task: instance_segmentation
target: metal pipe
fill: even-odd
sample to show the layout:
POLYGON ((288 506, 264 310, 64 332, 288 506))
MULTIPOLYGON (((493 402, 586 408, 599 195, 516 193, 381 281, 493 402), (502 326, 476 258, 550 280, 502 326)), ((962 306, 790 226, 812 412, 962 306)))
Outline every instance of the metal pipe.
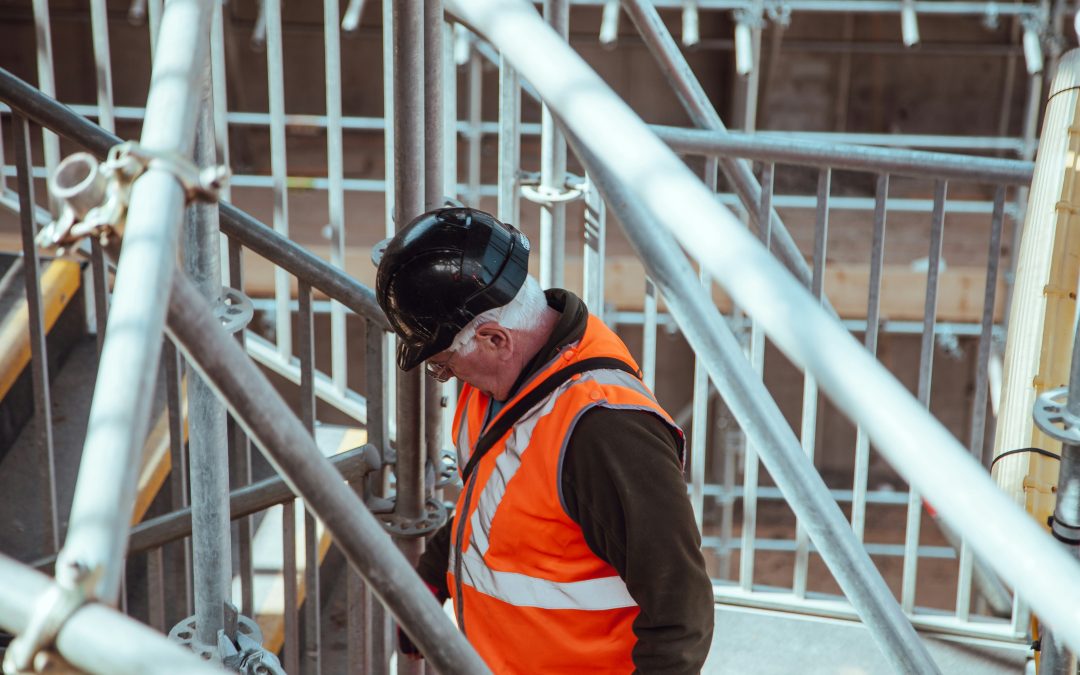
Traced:
MULTIPOLYGON (((933 368, 934 347, 936 343, 934 327, 936 322, 937 292, 940 276, 940 265, 944 231, 944 220, 947 190, 947 183, 939 180, 935 185, 934 199, 935 207, 931 225, 923 325, 921 340, 917 394, 919 402, 929 411, 933 368)), ((923 498, 913 485, 909 493, 905 535, 905 555, 902 574, 901 604, 906 613, 914 613, 918 558, 917 553, 923 510, 923 498)))
MULTIPOLYGON (((227 76, 224 19, 224 2, 214 2, 211 24, 211 79, 213 90, 212 98, 214 105, 214 128, 217 152, 221 163, 231 167, 229 141, 226 74, 227 76)), ((228 202, 231 198, 231 189, 227 182, 221 189, 221 199, 228 202)))
MULTIPOLYGON (((810 290, 813 296, 820 301, 823 297, 828 230, 829 206, 832 173, 830 169, 822 169, 819 174, 818 185, 818 208, 815 221, 815 230, 813 256, 813 276, 810 290)), ((803 394, 799 439, 803 449, 809 460, 813 463, 816 446, 818 408, 818 392, 817 383, 813 375, 804 373, 803 394)), ((798 598, 805 598, 807 589, 809 558, 809 543, 806 531, 801 524, 797 524, 796 533, 796 551, 792 590, 798 598)))
MULTIPOLYGON (((426 87, 425 68, 425 0, 403 0, 393 3, 393 27, 394 189, 394 223, 399 230, 424 211, 426 198, 431 192, 426 185, 427 178, 433 176, 441 182, 441 163, 436 173, 425 170, 426 130, 436 123, 425 113, 424 96, 426 87)), ((418 519, 423 514, 425 501, 424 473, 425 469, 423 414, 423 368, 396 373, 397 462, 395 472, 397 489, 395 512, 405 519, 418 519)), ((423 549, 423 539, 411 539, 398 542, 410 565, 416 564, 423 549)), ((423 673, 423 664, 399 656, 399 668, 406 672, 423 673)))
MULTIPOLYGON (((185 199, 182 187, 169 171, 152 167, 134 184, 127 214, 123 253, 118 261, 108 335, 101 356, 81 462, 71 510, 68 536, 58 562, 58 580, 81 568, 99 572, 87 593, 108 603, 115 603, 119 591, 122 555, 135 496, 135 485, 155 384, 165 310, 161 299, 167 296, 177 257, 177 231, 182 219, 185 199), (104 485, 117 485, 116 491, 100 489, 104 485)), ((198 112, 210 22, 209 4, 195 0, 171 0, 165 11, 159 53, 154 65, 141 144, 146 150, 190 156, 198 112)))
MULTIPOLYGON (((697 126, 717 132, 725 132, 726 128, 656 10, 647 0, 623 0, 623 6, 683 106, 697 126)), ((765 227, 757 218, 757 208, 760 201, 761 186, 753 175, 749 166, 745 161, 729 157, 721 157, 720 168, 740 198, 744 207, 753 214, 759 230, 765 227)), ((770 221, 775 232, 775 240, 779 254, 788 268, 807 286, 811 280, 811 274, 805 260, 774 208, 766 216, 770 221)))
POLYGON ((650 390, 655 390, 657 339, 657 323, 658 315, 657 311, 658 293, 655 285, 651 279, 646 276, 643 303, 643 323, 642 361, 643 381, 650 390))
POLYGON ((758 372, 748 363, 733 333, 691 270, 690 264, 666 228, 657 228, 640 201, 600 159, 568 132, 568 137, 576 153, 594 177, 650 274, 663 291, 671 312, 679 318, 686 338, 705 365, 713 382, 755 447, 801 522, 805 524, 822 557, 877 642, 899 672, 935 673, 939 671, 861 545, 855 538, 842 513, 821 478, 802 451, 793 432, 765 388, 758 372))
MULTIPOLYGON (((162 359, 164 363, 163 373, 168 415, 170 466, 170 507, 174 510, 188 508, 188 456, 184 435, 184 419, 186 415, 186 404, 183 381, 181 375, 182 361, 178 351, 169 339, 163 338, 162 359)), ((172 548, 170 558, 179 570, 178 588, 172 596, 181 598, 182 617, 192 616, 194 609, 194 602, 191 579, 192 552, 190 539, 186 539, 172 548)))
POLYGON ((93 48, 95 60, 95 70, 97 78, 97 94, 100 125, 108 131, 114 131, 115 125, 112 107, 113 98, 109 46, 108 25, 105 0, 92 0, 90 4, 93 48))
POLYGON ((366 319, 373 321, 381 328, 389 330, 389 325, 375 298, 372 290, 289 239, 272 230, 246 213, 228 204, 221 204, 221 231, 248 249, 269 260, 292 275, 316 288, 366 319))
MULTIPOLYGON (((591 313, 604 322, 606 316, 604 301, 606 251, 606 208, 603 200, 590 184, 585 199, 585 207, 583 217, 583 298, 591 313)), ((588 176, 585 182, 588 186, 588 176)))
MULTIPOLYGON (((834 403, 852 419, 862 423, 873 442, 904 478, 929 498, 945 520, 968 536, 977 554, 983 556, 1075 650, 1080 644, 1080 565, 1054 544, 1035 522, 994 485, 983 468, 840 324, 826 314, 800 283, 789 275, 678 159, 567 45, 545 25, 532 7, 522 0, 447 0, 447 8, 488 38, 547 100, 572 132, 588 142, 585 148, 604 155, 604 167, 621 185, 635 186, 637 212, 647 216, 652 238, 660 237, 656 224, 664 224, 740 305, 747 308, 791 360, 813 374, 834 403), (954 490, 957 483, 966 485, 963 492, 954 490)), ((788 427, 777 417, 774 432, 788 427)), ((718 386, 734 386, 719 377, 718 386)), ((694 337, 699 352, 707 349, 694 337)), ((921 661, 911 669, 920 673, 921 661)))
MULTIPOLYGON (((769 129, 759 133, 814 142, 859 144, 879 147, 952 149, 959 150, 1013 152, 1019 154, 1023 152, 1024 141, 1023 137, 1008 137, 1003 134, 995 136, 958 136, 923 134, 887 134, 852 132, 817 132, 797 130, 769 129)), ((343 116, 342 129, 350 131, 383 131, 386 125, 383 117, 343 116)), ((241 126, 269 126, 271 117, 267 112, 229 111, 226 117, 229 124, 241 126)), ((330 121, 324 114, 285 114, 286 127, 326 129, 330 121)), ((114 111, 116 119, 138 121, 145 118, 143 108, 118 105, 114 111)), ((96 105, 71 103, 67 106, 84 117, 95 119, 100 115, 96 105)), ((541 130, 540 123, 527 123, 522 125, 522 135, 539 137, 541 130)), ((479 127, 481 134, 493 135, 498 133, 498 122, 481 122, 479 127)), ((468 121, 451 123, 449 130, 454 133, 468 133, 468 121)), ((484 45, 476 47, 482 55, 487 55, 484 45)), ((665 125, 650 125, 651 129, 665 129, 665 125)), ((738 131, 728 131, 737 137, 744 134, 738 131)), ((522 90, 534 96, 527 85, 522 90)), ((704 129, 689 129, 700 132, 704 129)), ((0 106, 0 112, 6 107, 0 106)))
POLYGON ((458 132, 460 127, 457 117, 457 66, 453 57, 455 24, 445 20, 444 12, 442 44, 443 48, 442 67, 443 79, 442 89, 444 102, 443 147, 445 173, 443 181, 449 197, 458 198, 457 158, 458 132))
MULTIPOLYGON (((184 507, 142 522, 132 528, 127 551, 128 557, 147 552, 190 536, 192 532, 192 508, 184 507)), ((291 500, 297 497, 283 477, 277 475, 234 490, 229 493, 229 512, 231 520, 237 520, 291 500)), ((346 482, 359 482, 372 472, 381 469, 381 461, 374 446, 369 444, 326 458, 346 482)), ((55 556, 49 556, 33 562, 33 568, 45 570, 55 562, 55 556)))
MULTIPOLYGON (((395 190, 394 221, 400 230, 425 209, 425 142, 423 94, 424 90, 424 21, 423 0, 410 0, 406 2, 395 2, 393 11, 394 49, 394 175, 395 190)), ((398 373, 397 414, 397 463, 398 498, 396 507, 405 518, 417 518, 422 514, 424 501, 421 417, 421 369, 398 373)))
MULTIPOLYGON (((321 608, 319 542, 316 519, 310 507, 304 506, 304 577, 305 583, 304 606, 304 633, 302 637, 302 648, 303 672, 309 675, 319 675, 321 671, 321 608)), ((300 363, 300 417, 309 434, 314 437, 316 418, 316 405, 314 375, 315 369, 315 350, 314 319, 310 285, 301 282, 298 289, 299 317, 297 346, 300 363)))
POLYGON ((747 134, 651 125, 651 129, 677 153, 710 156, 732 155, 757 161, 766 161, 861 171, 873 171, 931 179, 961 179, 967 181, 1024 185, 1030 183, 1034 168, 1031 161, 964 156, 933 152, 843 144, 775 135, 769 131, 747 134))
MULTIPOLYGON (((387 399, 386 390, 388 382, 386 378, 386 343, 382 327, 370 320, 366 322, 365 339, 365 389, 368 405, 367 428, 368 441, 380 452, 380 457, 384 459, 389 454, 387 409, 384 403, 387 399)), ((368 618, 369 631, 364 635, 367 643, 364 652, 370 656, 371 666, 370 672, 374 675, 384 675, 388 672, 390 655, 393 651, 390 640, 390 627, 384 606, 372 596, 373 589, 365 582, 364 587, 367 603, 370 607, 368 618)), ((379 470, 369 475, 367 483, 370 494, 385 498, 387 487, 387 471, 379 470)))
MULTIPOLYGON (((251 518, 241 518, 236 527, 236 533, 238 560, 238 573, 240 588, 240 609, 242 615, 251 617, 255 615, 254 602, 254 577, 252 531, 253 522, 251 518)), ((230 417, 228 421, 229 453, 232 460, 232 466, 230 470, 231 483, 234 488, 250 485, 252 479, 250 442, 234 419, 230 417)), ((242 259, 243 251, 241 246, 231 239, 227 241, 227 250, 230 287, 237 289, 244 289, 242 259)), ((246 343, 246 331, 240 329, 234 336, 243 349, 246 343)))
POLYGON ((296 500, 289 500, 282 505, 281 513, 282 571, 283 582, 282 589, 283 645, 283 666, 287 672, 300 673, 300 647, 298 599, 297 558, 297 523, 296 500))
MULTIPOLYGON (((995 208, 991 221, 991 230, 989 239, 983 309, 976 361, 971 421, 968 448, 974 458, 982 462, 986 422, 986 412, 988 393, 988 367, 992 340, 993 320, 996 297, 1004 213, 1005 187, 1000 185, 995 192, 995 208)), ((1006 616, 1010 608, 1009 594, 985 567, 985 563, 975 560, 968 543, 964 541, 961 546, 956 609, 957 617, 963 620, 969 619, 971 582, 975 577, 979 582, 979 589, 994 612, 1006 616)))
MULTIPOLYGON (((557 200, 541 206, 539 251, 540 255, 539 282, 542 288, 560 288, 564 286, 565 251, 566 243, 566 204, 557 200)), ((540 192, 546 196, 554 198, 566 189, 566 144, 547 105, 541 105, 541 129, 540 192)), ((543 0, 543 14, 545 19, 558 35, 567 41, 569 34, 569 0, 543 0)))
MULTIPOLYGON (((202 379, 193 377, 188 379, 188 436, 191 498, 194 527, 193 535, 196 635, 197 642, 216 648, 218 632, 225 627, 224 605, 230 596, 232 570, 231 555, 231 532, 228 501, 229 487, 226 410, 202 379)), ((217 204, 199 203, 187 209, 187 224, 184 234, 184 271, 193 281, 204 298, 213 306, 220 304, 222 287, 217 204)), ((207 52, 201 96, 202 103, 196 131, 194 158, 197 166, 213 165, 217 162, 213 117, 213 106, 209 56, 207 52)))
POLYGON ((467 76, 467 114, 468 118, 466 134, 467 147, 466 192, 466 204, 475 207, 480 207, 481 190, 482 150, 482 108, 483 86, 483 64, 479 53, 475 46, 475 41, 470 38, 462 38, 467 40, 469 47, 469 54, 467 76))
POLYGON ((29 125, 25 117, 17 116, 13 119, 12 137, 20 205, 19 216, 23 254, 20 266, 24 281, 30 334, 30 341, 35 440, 39 477, 46 488, 40 491, 39 505, 43 516, 42 540, 43 551, 58 551, 61 537, 57 498, 55 456, 53 438, 52 407, 48 363, 49 358, 44 321, 41 287, 41 266, 34 240, 36 234, 34 185, 29 173, 31 151, 29 125))
MULTIPOLYGON (((266 23, 266 47, 268 86, 268 102, 270 117, 270 146, 271 172, 273 180, 273 227, 276 232, 287 238, 289 234, 287 172, 285 116, 285 105, 281 0, 263 0, 260 4, 266 23)), ((274 274, 275 297, 278 304, 275 319, 275 340, 280 354, 285 357, 292 356, 291 316, 285 304, 292 298, 291 282, 286 271, 275 267, 274 274)))
POLYGON ((150 56, 151 64, 155 60, 157 45, 159 41, 160 29, 163 16, 163 9, 164 0, 147 0, 148 8, 148 25, 150 49, 150 56))
MULTIPOLYGON (((868 295, 866 327, 864 337, 864 346, 870 354, 876 356, 878 336, 880 328, 880 303, 883 267, 888 194, 890 177, 888 173, 882 173, 877 178, 875 192, 874 230, 871 248, 871 266, 868 295)), ((864 535, 866 511, 866 501, 869 473, 869 450, 870 440, 862 426, 858 425, 856 431, 856 441, 853 483, 853 496, 851 512, 851 524, 857 538, 862 542, 864 535)))
MULTIPOLYGON (((990 8, 1004 16, 1033 14, 1039 10, 1029 5, 1013 5, 988 2, 922 0, 915 2, 915 8, 920 14, 945 15, 964 15, 985 16, 990 8)), ((900 13, 903 0, 789 0, 785 6, 796 12, 833 13, 900 13)), ((698 10, 713 11, 727 11, 748 7, 753 0, 693 0, 698 10)), ((660 9, 683 9, 687 0, 654 0, 653 4, 660 9)), ((573 6, 601 8, 607 0, 573 0, 573 6)))
MULTIPOLYGON (((752 591, 756 554, 758 496, 760 459, 754 439, 748 437, 745 447, 744 462, 744 481, 742 547, 740 556, 739 585, 745 591, 752 591)), ((772 233, 772 221, 765 216, 772 208, 774 184, 774 165, 769 163, 764 172, 760 199, 756 207, 759 221, 765 224, 757 231, 761 242, 767 249, 771 247, 772 233)), ((747 357, 758 380, 763 382, 764 364, 764 334, 755 321, 750 320, 749 351, 747 357)))
MULTIPOLYGON (((56 97, 56 90, 48 0, 33 0, 32 4, 37 42, 37 57, 36 61, 39 89, 48 96, 56 97)), ((52 175, 60 161, 59 137, 55 134, 43 129, 42 134, 43 152, 48 174, 45 185, 51 194, 52 175)), ((53 199, 50 193, 49 198, 50 209, 56 216, 58 212, 53 199)))
POLYGON ((224 334, 207 305, 184 277, 176 276, 169 302, 169 330, 191 363, 210 382, 251 437, 296 493, 301 494, 329 531, 351 563, 394 614, 431 663, 442 673, 488 673, 487 667, 446 616, 432 594, 408 568, 410 564, 394 546, 386 532, 318 450, 311 436, 259 369, 244 354, 236 342, 224 334))
MULTIPOLYGON (((444 184, 446 175, 444 145, 445 137, 444 126, 446 119, 444 108, 443 83, 444 78, 443 65, 445 53, 443 42, 445 29, 442 0, 424 0, 423 13, 424 32, 423 49, 424 81, 424 140, 425 152, 423 156, 424 186, 424 211, 442 206, 447 195, 444 184)), ((445 385, 425 377, 423 381, 423 454, 426 458, 421 467, 421 484, 427 467, 437 460, 447 436, 444 421, 445 385)), ((426 487, 423 491, 425 498, 432 490, 426 487)))
MULTIPOLYGON (((80 671, 102 675, 164 675, 181 672, 197 675, 218 675, 225 672, 172 642, 153 629, 102 604, 90 603, 75 611, 63 624, 56 638, 55 648, 66 661, 80 671)), ((29 627, 34 609, 45 595, 51 593, 56 586, 49 578, 0 553, 0 628, 19 635, 29 627)))
MULTIPOLYGON (((1074 557, 1080 558, 1080 445, 1063 441, 1061 448, 1061 455, 1056 495, 1056 500, 1051 527, 1052 534, 1057 538, 1064 550, 1074 557)), ((1042 637, 1042 657, 1040 671, 1051 675, 1071 675, 1077 672, 1077 652, 1071 653, 1052 631, 1044 631, 1042 637)), ((1064 412, 1069 416, 1064 423, 1067 428, 1074 425, 1080 414, 1080 330, 1076 330, 1074 337, 1064 412)))
POLYGON ((499 65, 498 177, 497 217, 503 222, 520 224, 519 210, 520 200, 518 177, 520 163, 521 91, 520 79, 512 67, 500 58, 499 65))
MULTIPOLYGON (((323 5, 325 56, 327 127, 327 170, 329 182, 328 199, 328 231, 331 242, 330 255, 331 265, 343 269, 345 265, 345 225, 342 113, 341 54, 339 24, 339 0, 324 0, 323 5)), ((331 377, 338 393, 343 394, 347 388, 347 371, 348 365, 345 312, 342 306, 336 302, 332 307, 330 332, 331 354, 331 377)), ((356 5, 358 13, 363 3, 358 0, 349 4, 348 16, 356 5)))
POLYGON ((385 232, 387 237, 392 237, 395 227, 394 221, 395 187, 393 178, 395 162, 394 138, 395 128, 391 122, 395 117, 393 92, 395 77, 393 51, 394 44, 393 33, 393 0, 382 0, 382 29, 383 105, 384 169, 384 198, 385 232))

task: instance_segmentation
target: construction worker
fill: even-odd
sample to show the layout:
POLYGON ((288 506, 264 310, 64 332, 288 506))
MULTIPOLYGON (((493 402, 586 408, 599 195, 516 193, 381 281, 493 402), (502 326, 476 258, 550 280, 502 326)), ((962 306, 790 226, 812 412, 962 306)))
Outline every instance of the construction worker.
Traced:
MULTIPOLYGON (((468 208, 443 208, 420 215, 390 241, 378 265, 377 298, 399 338, 397 365, 407 371, 425 362, 428 374, 441 382, 455 376, 462 384, 452 432, 463 482, 454 517, 429 542, 416 570, 441 601, 451 597, 459 627, 495 673, 699 673, 710 647, 714 618, 713 595, 682 473, 684 436, 641 380, 639 369, 624 344, 570 292, 556 289, 543 292, 527 270, 529 243, 525 235, 486 213, 468 208)), ((403 638, 402 651, 416 650, 403 638)))

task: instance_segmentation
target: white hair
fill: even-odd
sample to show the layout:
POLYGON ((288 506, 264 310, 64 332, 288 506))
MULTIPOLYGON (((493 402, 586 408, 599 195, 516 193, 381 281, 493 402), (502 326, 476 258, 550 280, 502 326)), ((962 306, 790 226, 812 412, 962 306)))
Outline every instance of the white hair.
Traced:
POLYGON ((472 319, 457 335, 449 348, 451 351, 466 355, 474 349, 477 329, 483 324, 494 322, 506 329, 515 330, 529 330, 538 326, 547 306, 547 299, 537 280, 529 274, 516 295, 509 303, 484 312, 472 319))

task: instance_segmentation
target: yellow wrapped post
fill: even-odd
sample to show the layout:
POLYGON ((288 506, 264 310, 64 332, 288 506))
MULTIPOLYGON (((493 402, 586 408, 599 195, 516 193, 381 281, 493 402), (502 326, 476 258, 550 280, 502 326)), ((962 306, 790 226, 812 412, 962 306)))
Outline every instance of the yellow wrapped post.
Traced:
MULTIPOLYGON (((1080 273, 1080 115, 1077 105, 1080 94, 1080 50, 1070 51, 1062 60, 1050 91, 1016 271, 1005 356, 1003 381, 994 451, 995 458, 1011 450, 1034 446, 1060 455, 1060 444, 1033 426, 1032 411, 1036 397, 1045 390, 1067 385, 1077 307, 1076 295, 1080 273)), ((1053 514, 1059 464, 1055 459, 1035 453, 1018 453, 999 457, 992 473, 997 483, 1046 528, 1048 517, 1053 514)))

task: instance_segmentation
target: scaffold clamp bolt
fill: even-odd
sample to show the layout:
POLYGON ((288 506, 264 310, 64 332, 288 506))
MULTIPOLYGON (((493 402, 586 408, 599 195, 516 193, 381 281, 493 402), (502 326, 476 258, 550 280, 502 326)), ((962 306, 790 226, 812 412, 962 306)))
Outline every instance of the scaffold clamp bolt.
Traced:
POLYGON ((50 189, 53 196, 63 204, 61 215, 38 233, 34 241, 39 248, 62 255, 85 237, 97 237, 106 245, 113 238, 122 237, 133 183, 149 169, 163 169, 175 177, 183 189, 187 201, 216 201, 230 173, 226 166, 213 166, 201 169, 179 155, 148 150, 133 142, 126 142, 112 147, 103 163, 88 153, 82 152, 67 156, 56 169, 50 189))
POLYGON ((70 616, 88 601, 79 584, 69 586, 54 582, 34 607, 26 630, 11 642, 4 656, 3 671, 5 675, 20 675, 24 673, 40 672, 50 661, 44 651, 51 647, 61 629, 70 616))

